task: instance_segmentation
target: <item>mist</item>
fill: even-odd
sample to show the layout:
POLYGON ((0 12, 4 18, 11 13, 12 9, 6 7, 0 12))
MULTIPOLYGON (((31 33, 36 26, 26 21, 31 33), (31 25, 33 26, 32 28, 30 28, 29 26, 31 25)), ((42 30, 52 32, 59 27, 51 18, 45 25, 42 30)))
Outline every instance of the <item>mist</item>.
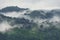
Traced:
POLYGON ((9 23, 6 21, 2 21, 4 22, 0 23, 0 32, 5 32, 12 28, 11 24, 10 26, 9 23))

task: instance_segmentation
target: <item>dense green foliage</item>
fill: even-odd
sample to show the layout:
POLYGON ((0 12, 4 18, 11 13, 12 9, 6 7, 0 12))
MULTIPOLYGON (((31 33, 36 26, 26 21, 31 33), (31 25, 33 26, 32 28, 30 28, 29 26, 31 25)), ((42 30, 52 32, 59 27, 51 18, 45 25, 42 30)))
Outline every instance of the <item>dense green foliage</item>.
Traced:
POLYGON ((33 28, 32 29, 15 28, 10 30, 12 30, 5 33, 0 33, 0 40, 60 40, 60 29, 58 29, 54 27, 44 28, 44 29, 42 28, 41 29, 37 29, 36 27, 33 28), (34 28, 35 28, 35 29, 34 28), (34 29, 34 30, 33 29, 34 29), (43 30, 42 29, 43 29, 43 30))

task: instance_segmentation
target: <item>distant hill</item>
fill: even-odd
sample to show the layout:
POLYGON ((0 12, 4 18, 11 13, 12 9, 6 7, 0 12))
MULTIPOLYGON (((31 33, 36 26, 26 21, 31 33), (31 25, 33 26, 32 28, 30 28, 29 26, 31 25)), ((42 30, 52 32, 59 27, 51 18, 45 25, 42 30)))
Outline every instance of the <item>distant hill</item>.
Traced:
POLYGON ((0 10, 0 12, 6 12, 4 13, 9 12, 13 12, 13 11, 17 12, 27 10, 29 8, 20 8, 16 6, 11 6, 3 8, 0 10))

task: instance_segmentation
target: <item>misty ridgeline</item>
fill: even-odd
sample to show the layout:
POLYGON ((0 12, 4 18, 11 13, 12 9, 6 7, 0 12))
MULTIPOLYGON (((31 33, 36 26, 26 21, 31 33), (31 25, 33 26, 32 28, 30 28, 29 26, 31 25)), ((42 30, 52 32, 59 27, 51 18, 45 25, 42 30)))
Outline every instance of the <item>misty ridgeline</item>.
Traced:
POLYGON ((0 40, 60 40, 60 9, 46 10, 31 10, 28 8, 20 8, 16 6, 9 6, 11 7, 7 7, 0 9, 0 40))

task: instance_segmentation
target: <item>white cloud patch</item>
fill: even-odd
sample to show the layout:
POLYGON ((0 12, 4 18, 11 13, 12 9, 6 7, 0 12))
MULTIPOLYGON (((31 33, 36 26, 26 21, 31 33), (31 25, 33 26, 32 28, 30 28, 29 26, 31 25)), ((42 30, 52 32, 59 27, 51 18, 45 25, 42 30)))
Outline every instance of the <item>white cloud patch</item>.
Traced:
POLYGON ((50 18, 50 22, 60 22, 60 17, 58 16, 54 16, 51 20, 50 18))
POLYGON ((22 17, 23 14, 21 13, 13 12, 9 12, 11 13, 7 13, 3 14, 3 15, 11 17, 22 17))
POLYGON ((11 26, 12 23, 7 21, 2 21, 4 22, 0 23, 0 32, 4 32, 2 33, 9 31, 14 28, 17 27, 19 28, 22 27, 24 26, 22 24, 18 24, 11 26))
POLYGON ((4 21, 5 22, 0 23, 0 32, 4 32, 10 29, 11 28, 12 28, 11 24, 10 26, 9 23, 4 21))

